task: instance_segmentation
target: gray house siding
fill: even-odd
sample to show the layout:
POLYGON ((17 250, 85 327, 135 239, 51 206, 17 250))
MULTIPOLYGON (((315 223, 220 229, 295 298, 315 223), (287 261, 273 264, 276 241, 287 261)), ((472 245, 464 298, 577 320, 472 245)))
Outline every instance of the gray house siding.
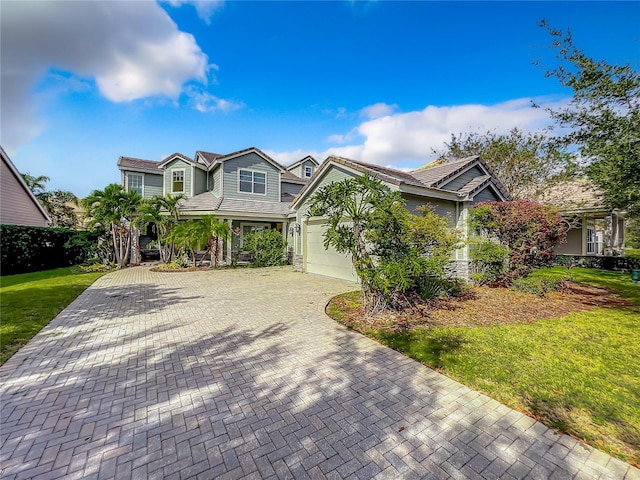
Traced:
POLYGON ((47 220, 38 207, 8 166, 3 159, 1 163, 0 178, 0 223, 14 225, 40 226, 43 227, 48 225, 47 220))
POLYGON ((255 153, 252 152, 245 155, 225 161, 223 164, 224 173, 223 196, 227 198, 256 201, 280 202, 280 182, 281 172, 255 153), (239 192, 239 169, 252 170, 266 174, 266 194, 257 194, 245 192, 239 192))
POLYGON ((458 191, 476 177, 484 175, 484 174, 478 167, 473 167, 451 181, 441 186, 440 188, 451 191, 458 191))
POLYGON ((145 174, 144 179, 144 198, 151 198, 155 196, 163 196, 163 176, 161 175, 145 174))
POLYGON ((191 197, 191 191, 192 169, 190 164, 180 159, 176 159, 165 166, 164 182, 165 194, 176 194, 183 193, 185 197, 191 197), (174 170, 184 170, 184 192, 172 192, 172 179, 174 170))
POLYGON ((456 202, 409 195, 404 196, 406 202, 406 206, 409 211, 414 214, 418 214, 417 207, 428 204, 434 207, 437 215, 447 218, 450 227, 455 227, 457 222, 456 213, 456 202))
POLYGON ((193 169, 195 173, 194 186, 194 195, 199 195, 197 194, 203 193, 207 191, 207 172, 204 171, 198 168, 193 169))
POLYGON ((305 167, 308 166, 312 167, 312 174, 316 172, 315 171, 318 167, 310 160, 306 160, 299 165, 295 167, 296 168, 290 170, 293 174, 301 178, 307 178, 309 177, 304 177, 305 167))
POLYGON ((215 196, 221 196, 222 172, 222 166, 216 166, 211 174, 211 177, 210 181, 211 183, 209 187, 215 196))
POLYGON ((498 201, 499 199, 494 193, 491 188, 488 188, 488 187, 483 190, 474 196, 474 202, 472 203, 476 204, 483 201, 498 201))
POLYGON ((282 194, 283 194, 287 193, 295 196, 299 193, 303 186, 304 185, 290 183, 282 182, 281 185, 281 190, 282 194))

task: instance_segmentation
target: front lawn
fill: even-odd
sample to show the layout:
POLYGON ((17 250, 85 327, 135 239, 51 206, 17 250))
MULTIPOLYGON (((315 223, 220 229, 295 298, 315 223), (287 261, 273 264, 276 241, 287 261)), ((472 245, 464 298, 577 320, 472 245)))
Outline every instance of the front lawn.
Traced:
MULTIPOLYGON (((628 274, 575 268, 571 273, 574 281, 614 290, 627 301, 613 298, 602 305, 602 295, 594 295, 593 302, 574 301, 575 311, 555 317, 536 317, 537 308, 529 308, 529 318, 513 320, 511 314, 502 322, 498 311, 490 323, 483 320, 470 327, 469 309, 464 307, 447 310, 442 318, 457 326, 449 326, 441 321, 427 323, 403 321, 409 327, 402 329, 381 328, 376 322, 366 321, 355 325, 347 319, 359 305, 357 292, 335 298, 327 311, 331 316, 381 342, 475 389, 483 392, 505 404, 533 416, 548 425, 576 436, 597 447, 636 465, 640 463, 640 341, 640 285, 633 285, 628 274), (457 311, 464 320, 456 322, 457 311)), ((503 295, 509 301, 524 294, 532 306, 540 300, 537 296, 504 290, 494 290, 493 295, 503 295)), ((536 272, 536 276, 543 278, 566 276, 567 268, 557 267, 536 272)), ((481 308, 482 295, 472 300, 481 308)), ((573 303, 567 299, 565 306, 573 303)))
POLYGON ((98 278, 105 274, 101 272, 91 273, 77 273, 77 269, 70 267, 39 272, 0 277, 0 364, 2 364, 24 345, 37 333, 98 278))

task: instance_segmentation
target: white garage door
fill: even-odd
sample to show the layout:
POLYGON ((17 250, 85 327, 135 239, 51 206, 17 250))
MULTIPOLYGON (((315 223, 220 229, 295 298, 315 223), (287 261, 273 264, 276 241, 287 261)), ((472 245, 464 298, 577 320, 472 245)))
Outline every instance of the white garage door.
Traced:
POLYGON ((358 280, 352 265, 350 255, 344 255, 337 252, 331 247, 325 251, 324 242, 324 232, 326 228, 323 224, 322 220, 314 220, 305 223, 305 233, 303 240, 306 244, 305 254, 306 272, 357 282, 358 280))

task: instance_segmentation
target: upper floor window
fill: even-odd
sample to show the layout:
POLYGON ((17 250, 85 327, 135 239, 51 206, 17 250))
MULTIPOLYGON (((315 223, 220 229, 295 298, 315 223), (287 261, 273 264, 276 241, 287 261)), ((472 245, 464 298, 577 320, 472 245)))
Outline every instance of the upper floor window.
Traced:
POLYGON ((313 173, 313 167, 311 166, 305 166, 304 169, 304 176, 307 177, 311 177, 313 173))
POLYGON ((239 169, 239 191, 241 192, 261 194, 266 194, 266 173, 249 170, 239 169))
POLYGON ((172 170, 172 193, 184 193, 184 180, 185 170, 172 170))
POLYGON ((143 196, 143 175, 139 174, 133 174, 129 173, 127 176, 127 191, 136 191, 139 195, 143 196))

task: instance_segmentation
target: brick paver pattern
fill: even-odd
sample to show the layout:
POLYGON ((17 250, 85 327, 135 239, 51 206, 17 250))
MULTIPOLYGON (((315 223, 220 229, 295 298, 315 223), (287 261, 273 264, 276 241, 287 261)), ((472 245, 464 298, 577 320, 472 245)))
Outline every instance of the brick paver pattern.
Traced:
POLYGON ((353 289, 355 284, 294 272, 288 268, 194 272, 185 274, 155 273, 140 266, 103 276, 0 369, 1 433, 1 478, 171 479, 310 478, 540 479, 581 478, 640 479, 639 471, 566 435, 559 435, 534 420, 333 322, 324 314, 323 307, 332 295, 353 289))

